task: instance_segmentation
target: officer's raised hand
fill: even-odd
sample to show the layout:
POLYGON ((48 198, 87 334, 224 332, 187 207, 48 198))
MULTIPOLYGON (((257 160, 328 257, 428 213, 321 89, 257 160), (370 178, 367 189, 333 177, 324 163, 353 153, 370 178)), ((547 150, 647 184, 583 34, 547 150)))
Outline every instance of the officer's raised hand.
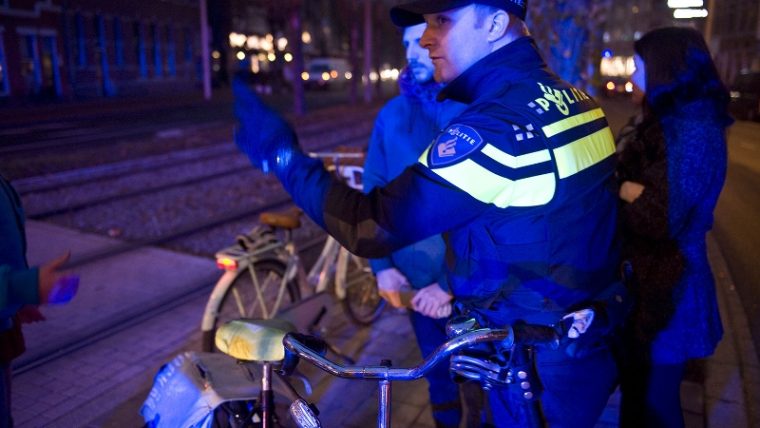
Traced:
POLYGON ((235 134, 235 141, 239 149, 247 155, 254 166, 261 169, 265 172, 272 170, 278 173, 287 168, 294 154, 300 151, 295 133, 289 124, 277 113, 264 104, 261 100, 241 78, 235 78, 233 82, 233 91, 235 99, 235 114, 240 122, 235 134))

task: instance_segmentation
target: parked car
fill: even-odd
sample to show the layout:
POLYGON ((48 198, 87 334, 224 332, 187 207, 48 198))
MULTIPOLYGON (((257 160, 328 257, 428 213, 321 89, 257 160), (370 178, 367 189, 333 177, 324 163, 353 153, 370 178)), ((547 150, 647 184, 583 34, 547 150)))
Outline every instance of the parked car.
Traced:
POLYGON ((737 76, 730 88, 731 104, 731 111, 738 119, 753 120, 760 120, 760 72, 753 72, 749 73, 744 73, 737 76))
POLYGON ((325 58, 314 58, 307 61, 306 70, 302 77, 308 89, 328 89, 331 87, 340 87, 346 83, 347 77, 346 73, 349 69, 348 63, 345 59, 339 58, 325 58))
POLYGON ((602 92, 606 97, 625 96, 629 96, 633 91, 633 85, 627 77, 612 77, 608 76, 603 78, 602 83, 602 92))

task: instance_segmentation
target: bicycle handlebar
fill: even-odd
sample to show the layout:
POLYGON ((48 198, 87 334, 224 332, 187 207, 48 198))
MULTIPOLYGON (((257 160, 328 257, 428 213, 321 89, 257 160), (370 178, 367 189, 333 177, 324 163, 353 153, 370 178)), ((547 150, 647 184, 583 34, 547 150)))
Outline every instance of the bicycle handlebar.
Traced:
POLYGON ((345 367, 328 359, 307 345, 305 340, 299 340, 299 336, 291 333, 285 336, 283 341, 286 351, 286 355, 290 353, 304 359, 321 369, 337 377, 357 379, 406 380, 419 379, 457 350, 483 343, 492 342, 499 342, 503 348, 512 348, 516 345, 526 345, 556 349, 559 345, 559 334, 554 327, 521 323, 502 329, 492 329, 486 328, 474 330, 453 338, 441 345, 417 366, 409 368, 397 368, 385 366, 353 366, 345 367))

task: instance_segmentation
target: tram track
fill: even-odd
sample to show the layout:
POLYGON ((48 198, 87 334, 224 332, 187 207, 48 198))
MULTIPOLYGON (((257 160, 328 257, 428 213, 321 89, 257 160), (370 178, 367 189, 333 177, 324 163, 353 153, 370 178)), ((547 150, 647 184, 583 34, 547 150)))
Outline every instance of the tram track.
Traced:
MULTIPOLYGON (((57 215, 81 210, 131 197, 142 196, 178 188, 200 184, 206 181, 230 177, 251 171, 253 167, 235 150, 230 150, 226 153, 213 158, 219 161, 228 160, 227 166, 224 170, 192 176, 173 182, 156 183, 151 187, 139 187, 127 191, 119 190, 113 193, 104 195, 49 209, 36 210, 27 208, 27 217, 36 220, 42 220, 57 215)), ((336 142, 323 146, 312 148, 317 151, 329 150, 339 146, 354 146, 367 140, 368 135, 364 134, 359 136, 351 136, 336 142)), ((24 197, 29 198, 30 194, 50 191, 61 192, 63 188, 53 185, 49 185, 30 192, 21 193, 24 197)), ((79 181, 62 187, 75 187, 81 185, 84 181, 79 181)), ((167 165, 155 165, 156 169, 167 165)), ((115 177, 107 177, 111 180, 115 177)))
MULTIPOLYGON (((71 122, 59 127, 52 127, 41 124, 27 129, 23 128, 0 129, 0 139, 4 140, 0 147, 0 156, 22 156, 46 150, 66 149, 66 150, 110 144, 117 139, 132 140, 150 136, 167 137, 181 133, 196 132, 221 127, 225 127, 231 130, 235 122, 230 119, 216 119, 199 123, 190 119, 183 118, 170 120, 171 118, 155 122, 136 124, 126 127, 123 122, 131 119, 127 117, 119 120, 91 123, 83 122, 71 122)), ((359 111, 341 115, 336 119, 324 120, 319 113, 314 118, 296 119, 292 121, 299 132, 307 134, 325 132, 333 125, 344 126, 352 124, 356 116, 362 116, 366 111, 359 111)), ((370 109, 371 117, 374 117, 375 109, 370 109)))
MULTIPOLYGON (((63 212, 97 210, 98 206, 112 203, 131 208, 135 205, 128 200, 143 197, 162 198, 175 197, 186 189, 188 194, 205 192, 200 185, 210 180, 225 180, 228 176, 244 183, 254 181, 258 192, 264 192, 250 201, 246 198, 237 198, 222 211, 209 210, 211 215, 203 217, 191 209, 187 217, 154 236, 147 234, 137 237, 125 235, 100 249, 75 255, 65 268, 75 271, 92 270, 101 265, 106 267, 123 256, 126 261, 146 248, 167 247, 176 250, 175 244, 181 241, 205 241, 209 235, 222 235, 218 232, 236 222, 247 226, 253 224, 261 212, 281 210, 292 203, 290 197, 270 179, 264 180, 265 175, 254 171, 245 158, 240 156, 231 144, 226 143, 227 153, 219 153, 219 161, 227 166, 227 170, 204 175, 187 177, 175 183, 158 183, 154 189, 143 188, 92 199, 83 199, 76 203, 50 210, 27 211, 30 218, 72 227, 57 219, 63 212), (232 165, 233 156, 243 160, 239 165, 232 165)), ((148 302, 136 300, 124 305, 124 309, 98 322, 88 323, 84 328, 73 331, 29 352, 14 364, 14 374, 21 374, 62 359, 99 341, 207 294, 215 280, 204 275, 192 278, 184 287, 167 290, 148 302)), ((163 161, 156 158, 142 165, 138 159, 111 172, 107 166, 92 168, 87 172, 70 171, 50 181, 50 177, 40 177, 20 180, 13 183, 21 188, 22 197, 26 198, 37 192, 61 192, 67 186, 76 189, 86 183, 102 186, 116 174, 127 179, 140 171, 144 173, 163 168, 177 160, 163 161)), ((355 146, 367 143, 371 124, 371 114, 353 115, 328 123, 320 122, 299 131, 307 151, 329 151, 338 146, 355 146), (355 129, 350 133, 339 134, 334 131, 343 127, 355 129)), ((323 242, 324 233, 308 226, 298 240, 301 251, 307 251, 323 242)), ((218 151, 213 148, 207 148, 185 158, 182 162, 192 162, 205 159, 218 151)), ((145 233, 146 225, 138 223, 129 226, 145 233)), ((223 232, 224 242, 231 242, 235 235, 223 232)), ((180 196, 172 203, 180 207, 186 201, 180 196)), ((222 246, 204 243, 207 248, 215 250, 222 246)), ((219 273, 212 271, 208 274, 214 278, 219 273)), ((88 286, 107 287, 105 283, 88 286)))

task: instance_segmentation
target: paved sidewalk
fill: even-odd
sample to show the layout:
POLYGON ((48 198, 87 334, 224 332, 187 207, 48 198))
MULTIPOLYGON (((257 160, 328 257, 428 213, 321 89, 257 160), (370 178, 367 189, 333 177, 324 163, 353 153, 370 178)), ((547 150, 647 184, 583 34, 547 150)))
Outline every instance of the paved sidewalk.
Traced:
MULTIPOLYGON (((83 343, 82 349, 72 350, 64 357, 47 362, 15 376, 14 411, 19 427, 132 427, 141 424, 137 412, 158 367, 180 351, 198 349, 198 325, 208 286, 219 275, 209 260, 155 248, 143 248, 82 268, 81 293, 71 305, 44 309, 49 321, 26 328, 29 350, 17 365, 57 352, 60 346, 75 338, 83 343), (162 312, 157 317, 114 334, 102 334, 92 337, 102 327, 116 321, 127 323, 133 310, 169 300, 188 287, 198 287, 198 291, 184 303, 162 312)), ((719 249, 710 235, 708 241, 710 261, 715 273, 726 334, 715 355, 699 363, 682 386, 682 396, 688 428, 760 427, 760 365, 748 331, 747 320, 719 249)), ((362 361, 375 361, 394 349, 394 364, 416 364, 418 356, 407 317, 389 311, 373 328, 356 329, 338 315, 331 317, 335 333, 330 339, 362 361)), ((365 426, 373 418, 375 398, 372 385, 321 376, 318 380, 327 426, 365 426), (351 424, 346 421, 346 415, 356 415, 351 424)), ((118 241, 37 222, 28 222, 30 261, 41 262, 67 247, 81 254, 117 245, 118 241)), ((413 382, 394 387, 394 427, 432 427, 423 383, 413 382)), ((597 427, 604 428, 617 426, 619 396, 617 392, 611 399, 597 427)))

